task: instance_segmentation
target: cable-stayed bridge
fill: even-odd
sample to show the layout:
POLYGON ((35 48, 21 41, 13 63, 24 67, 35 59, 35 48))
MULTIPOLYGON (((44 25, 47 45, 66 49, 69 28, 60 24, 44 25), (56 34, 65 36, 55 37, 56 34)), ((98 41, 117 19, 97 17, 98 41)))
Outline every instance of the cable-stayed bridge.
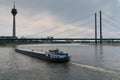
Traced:
POLYGON ((118 40, 119 42, 120 38, 120 37, 119 33, 120 35, 119 29, 120 31, 120 25, 119 27, 120 23, 119 20, 118 20, 115 18, 104 13, 101 13, 101 10, 100 13, 95 13, 95 15, 89 15, 82 18, 78 18, 74 20, 72 20, 66 24, 65 25, 61 24, 58 25, 54 27, 46 29, 36 33, 31 34, 27 36, 25 36, 21 38, 9 37, 10 36, 6 37, 2 37, 1 35, 0 40, 89 40, 87 41, 92 40, 93 42, 93 40, 97 42, 105 40, 118 40))
MULTIPOLYGON (((11 38, 13 37, 8 38, 4 37, 5 38, 0 38, 0 40, 95 40, 95 38, 52 38, 54 37, 48 38, 11 38)), ((120 38, 104 38, 101 40, 120 40, 120 38)), ((100 38, 96 39, 99 40, 100 40, 100 38)))
MULTIPOLYGON (((104 13, 103 14, 100 10, 100 12, 97 16, 97 13, 95 13, 95 18, 94 15, 89 15, 79 19, 74 20, 65 25, 59 25, 42 31, 37 33, 35 33, 31 35, 27 36, 24 38, 23 39, 32 40, 93 40, 100 41, 102 43, 103 40, 118 40, 118 41, 120 40, 120 36, 119 33, 120 35, 119 29, 120 31, 120 22, 115 18, 104 13), (38 38, 31 38, 32 36, 36 36, 37 37, 38 35, 38 38), (47 38, 47 36, 52 37, 54 38, 47 38), (46 38, 39 38, 41 37, 45 37, 46 35, 46 38), (62 29, 64 30, 59 30, 62 29)), ((19 38, 19 39, 23 40, 21 39, 23 38, 19 38)))

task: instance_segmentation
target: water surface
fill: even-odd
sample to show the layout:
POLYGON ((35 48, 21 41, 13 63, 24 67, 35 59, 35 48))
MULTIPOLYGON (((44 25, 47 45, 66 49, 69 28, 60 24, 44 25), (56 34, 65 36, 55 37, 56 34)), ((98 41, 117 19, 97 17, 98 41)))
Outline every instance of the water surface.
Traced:
POLYGON ((119 73, 120 67, 120 63, 119 65, 120 59, 119 60, 120 55, 119 53, 120 51, 119 46, 106 45, 102 46, 98 45, 98 46, 93 45, 77 44, 40 44, 36 45, 22 45, 18 47, 29 50, 33 50, 40 51, 42 48, 45 52, 46 51, 50 49, 59 48, 64 51, 69 53, 70 56, 71 54, 71 61, 68 63, 66 63, 58 64, 44 61, 34 58, 21 54, 17 53, 14 51, 14 47, 0 47, 0 80, 120 80, 120 71, 119 73))

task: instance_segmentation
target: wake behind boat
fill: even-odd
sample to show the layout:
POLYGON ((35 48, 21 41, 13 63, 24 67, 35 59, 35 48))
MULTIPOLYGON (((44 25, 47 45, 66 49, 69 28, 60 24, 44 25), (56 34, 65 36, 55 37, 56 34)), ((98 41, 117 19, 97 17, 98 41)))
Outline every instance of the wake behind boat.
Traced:
POLYGON ((19 53, 20 53, 33 57, 40 59, 49 61, 54 62, 69 62, 70 60, 70 56, 68 56, 68 53, 66 53, 62 51, 61 51, 58 49, 53 49, 46 52, 45 53, 42 49, 41 52, 36 52, 32 50, 33 51, 24 50, 16 48, 15 51, 19 53))

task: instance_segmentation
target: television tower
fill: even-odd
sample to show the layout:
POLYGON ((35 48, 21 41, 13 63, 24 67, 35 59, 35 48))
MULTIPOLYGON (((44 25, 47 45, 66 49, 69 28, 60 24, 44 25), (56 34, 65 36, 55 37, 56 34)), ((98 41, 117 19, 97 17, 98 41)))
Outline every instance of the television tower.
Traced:
POLYGON ((13 38, 16 38, 16 22, 15 17, 17 13, 17 9, 15 7, 15 2, 14 0, 14 4, 12 9, 11 12, 13 16, 13 38))

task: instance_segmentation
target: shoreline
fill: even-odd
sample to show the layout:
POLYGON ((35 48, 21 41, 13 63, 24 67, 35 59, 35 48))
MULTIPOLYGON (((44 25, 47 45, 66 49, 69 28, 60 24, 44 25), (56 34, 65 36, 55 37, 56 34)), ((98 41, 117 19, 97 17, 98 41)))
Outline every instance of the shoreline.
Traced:
POLYGON ((102 45, 101 46, 103 45, 114 46, 120 46, 120 43, 101 43, 103 44, 97 43, 98 44, 94 43, 6 43, 4 44, 0 44, 0 47, 16 47, 18 45, 31 45, 44 44, 49 44, 47 45, 52 44, 76 44, 89 45, 97 45, 95 46, 100 45, 98 46, 102 45))

